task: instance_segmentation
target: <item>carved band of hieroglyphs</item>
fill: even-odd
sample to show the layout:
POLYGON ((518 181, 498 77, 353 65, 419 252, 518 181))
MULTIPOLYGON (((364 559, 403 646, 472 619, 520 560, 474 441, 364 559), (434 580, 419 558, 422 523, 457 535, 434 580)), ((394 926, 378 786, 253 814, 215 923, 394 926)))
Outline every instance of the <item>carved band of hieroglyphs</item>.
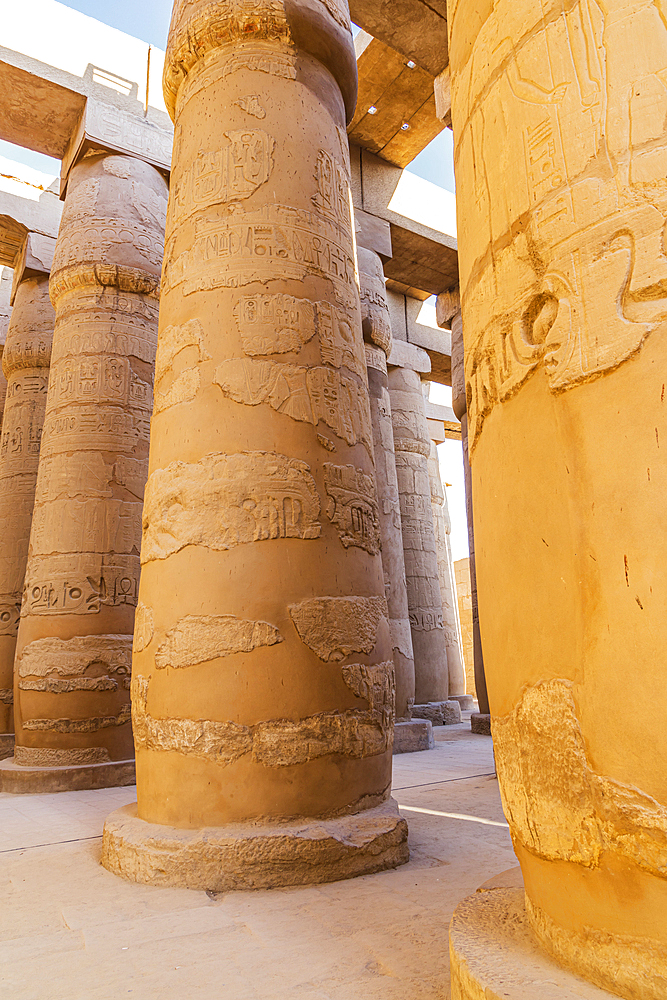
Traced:
POLYGON ((35 506, 31 534, 33 554, 46 555, 51 549, 56 537, 59 552, 83 553, 88 552, 109 552, 139 555, 141 547, 141 517, 142 505, 140 501, 124 501, 106 497, 93 497, 85 500, 71 499, 40 501, 46 500, 40 492, 39 502, 35 506))
POLYGON ((273 167, 274 139, 265 132, 257 129, 231 131, 223 133, 228 143, 213 151, 200 151, 190 167, 180 176, 173 189, 174 203, 182 220, 189 211, 198 211, 220 204, 247 199, 263 184, 269 179, 273 167))
POLYGON ((316 172, 317 192, 312 199, 315 208, 324 215, 334 220, 345 229, 350 231, 350 214, 351 210, 350 183, 345 160, 340 161, 336 159, 326 150, 321 149, 318 154, 316 172))
POLYGON ((291 279, 302 280, 309 274, 330 279, 341 302, 347 304, 356 301, 357 291, 354 262, 349 253, 349 242, 341 228, 331 220, 316 213, 274 205, 250 214, 241 222, 215 222, 205 217, 195 218, 195 235, 192 247, 175 257, 171 247, 165 249, 164 292, 183 284, 183 294, 187 296, 201 290, 223 287, 239 287, 253 282, 291 279))
POLYGON ((48 378, 24 376, 16 381, 21 383, 16 390, 14 378, 8 385, 7 402, 2 423, 2 438, 0 444, 0 457, 4 460, 5 472, 12 472, 11 460, 19 460, 21 464, 21 471, 28 473, 32 470, 26 464, 26 460, 32 456, 36 462, 39 458, 42 435, 42 418, 44 406, 44 396, 48 383, 48 378))
POLYGON ((127 412, 120 407, 99 405, 78 408, 75 413, 47 413, 44 425, 41 454, 46 455, 57 451, 92 450, 133 453, 139 443, 148 441, 150 430, 150 412, 146 410, 127 412))
POLYGON ((371 422, 367 389, 364 384, 336 370, 320 367, 309 368, 269 361, 242 359, 230 359, 218 366, 214 380, 226 395, 237 402, 252 406, 264 403, 296 420, 316 425, 322 421, 349 445, 363 443, 372 455, 371 422))
POLYGON ((58 555, 34 556, 29 563, 23 597, 21 615, 82 614, 98 613, 103 607, 115 607, 123 605, 136 606, 137 601, 139 574, 139 560, 137 556, 107 555, 92 553, 83 555, 75 552, 70 554, 58 555))
POLYGON ((110 762, 110 755, 106 748, 98 747, 61 749, 38 747, 24 747, 15 745, 14 760, 17 765, 25 767, 61 767, 86 765, 106 763, 110 762))
POLYGON ((325 487, 328 500, 326 511, 328 517, 336 527, 343 545, 347 548, 352 545, 362 548, 374 555, 380 551, 380 534, 376 486, 374 477, 351 465, 341 466, 324 463, 325 487))
MULTIPOLYGON (((77 224, 63 225, 59 233, 53 265, 52 275, 56 280, 56 292, 60 293, 62 285, 67 283, 67 274, 60 276, 57 272, 79 260, 87 260, 86 246, 94 247, 95 257, 103 267, 107 263, 113 267, 117 259, 122 259, 122 248, 128 245, 133 247, 154 268, 162 265, 163 247, 156 233, 151 232, 145 224, 125 219, 109 218, 91 218, 87 213, 77 224)), ((146 198, 148 189, 144 186, 141 197, 146 198)), ((71 197, 68 197, 68 209, 72 212, 71 197)), ((107 279, 101 284, 112 284, 107 279)))
POLYGON ((431 609, 418 609, 410 611, 409 617, 411 628, 418 631, 423 631, 427 632, 444 629, 443 612, 433 608, 431 609))
POLYGON ((155 413, 159 413, 178 403, 187 402, 194 398, 200 386, 201 381, 198 365, 203 361, 211 359, 203 347, 204 334, 200 320, 193 319, 182 325, 171 325, 162 330, 159 340, 156 359, 155 378, 155 413), (179 371, 175 371, 174 361, 183 353, 179 371))
POLYGON ((61 405, 98 403, 103 404, 115 403, 130 408, 152 412, 152 387, 148 382, 138 377, 131 369, 129 359, 117 356, 109 357, 84 356, 77 358, 63 358, 51 367, 50 380, 53 395, 49 402, 49 415, 61 405))
POLYGON ((131 672, 131 653, 132 637, 127 635, 88 635, 65 640, 49 637, 33 641, 24 648, 17 663, 19 686, 22 690, 45 691, 52 693, 68 693, 72 691, 118 691, 119 683, 128 691, 131 672))
POLYGON ((282 455, 260 452, 234 454, 211 454, 192 464, 174 462, 165 469, 156 470, 149 478, 145 493, 142 562, 164 559, 188 545, 202 545, 221 552, 244 543, 269 539, 289 538, 314 539, 320 536, 320 500, 308 464, 282 455))
POLYGON ((276 627, 267 622, 240 619, 232 615, 218 616, 187 616, 170 629, 155 654, 155 664, 158 669, 187 667, 240 652, 249 652, 260 647, 270 646, 282 642, 283 638, 276 627))
MULTIPOLYGON (((148 459, 138 459, 120 455, 111 465, 100 452, 80 451, 70 453, 66 457, 61 455, 42 457, 39 469, 39 485, 38 504, 45 504, 64 499, 73 500, 83 496, 88 500, 113 498, 113 483, 123 486, 141 501, 148 468, 148 459)), ((133 516, 128 508, 116 507, 112 522, 104 514, 109 530, 118 518, 133 516)))
POLYGON ((382 619, 389 617, 385 597, 320 597, 290 605, 288 609, 301 640, 323 661, 340 661, 352 653, 371 653, 376 644, 379 625, 382 619))
POLYGON ((394 706, 394 670, 392 661, 373 665, 355 664, 342 667, 342 677, 349 690, 369 704, 366 710, 353 709, 341 712, 325 712, 297 721, 284 719, 261 722, 251 727, 229 722, 153 717, 148 711, 148 679, 139 675, 133 680, 133 730, 137 750, 173 752, 208 760, 226 767, 251 752, 254 761, 269 767, 286 767, 335 754, 357 759, 383 754, 389 749, 393 730, 394 706))
POLYGON ((96 732, 105 729, 118 727, 128 724, 131 719, 129 702, 117 715, 82 719, 70 719, 66 718, 58 719, 23 719, 22 726, 25 731, 32 732, 52 732, 62 734, 86 734, 96 732))
POLYGON ((21 596, 19 591, 15 600, 7 600, 7 595, 2 595, 6 598, 0 601, 0 635, 9 636, 16 636, 20 619, 21 596))
MULTIPOLYGON (((239 71, 246 70, 252 73, 260 72, 284 80, 295 80, 297 76, 297 59, 290 49, 281 50, 275 46, 265 47, 261 43, 254 45, 244 38, 244 44, 239 50, 230 52, 229 48, 217 59, 208 61, 202 60, 190 71, 180 87, 179 97, 181 105, 185 105, 196 95, 206 90, 213 84, 217 85, 239 71)), ((180 161, 181 127, 177 120, 175 124, 174 147, 172 162, 177 165, 180 161)), ((287 25, 283 22, 285 30, 287 25)))
POLYGON ((322 362, 335 368, 346 367, 363 379, 365 374, 365 358, 361 357, 359 340, 352 327, 349 311, 326 301, 315 302, 280 293, 274 295, 259 294, 241 297, 235 311, 245 354, 257 356, 297 352, 318 333, 322 362))

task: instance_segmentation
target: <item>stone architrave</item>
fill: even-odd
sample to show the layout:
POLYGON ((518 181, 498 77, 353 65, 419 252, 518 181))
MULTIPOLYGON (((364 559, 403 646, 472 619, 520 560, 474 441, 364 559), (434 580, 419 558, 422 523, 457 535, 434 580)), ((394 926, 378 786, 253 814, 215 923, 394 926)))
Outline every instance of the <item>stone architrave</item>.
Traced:
POLYGON ((44 273, 23 278, 16 289, 2 358, 3 370, 7 383, 7 394, 0 436, 0 522, 3 527, 3 544, 0 553, 0 734, 13 733, 13 675, 16 641, 26 567, 49 376, 49 368, 55 315, 49 296, 49 274, 44 273))
MULTIPOLYGON (((497 771, 514 847, 523 871, 527 917, 538 942, 560 964, 624 1000, 664 1000, 667 981, 667 739, 664 659, 667 642, 667 580, 663 542, 667 465, 665 435, 667 344, 667 131, 667 20, 663 3, 620 0, 497 0, 448 3, 458 212, 460 279, 480 617, 497 771), (647 703, 627 710, 640 689, 647 703)), ((468 972, 463 996, 482 996, 486 989, 468 972)))
MULTIPOLYGON (((129 155, 89 154, 71 170, 49 287, 56 311, 51 370, 15 667, 16 745, 13 768, 70 768, 58 787, 88 787, 131 782, 133 752, 130 713, 131 646, 139 584, 142 498, 146 479, 167 185, 157 169, 129 155)), ((5 767, 0 768, 0 787, 30 790, 24 773, 17 778, 5 767)), ((35 770, 32 790, 53 786, 47 772, 35 770)))
POLYGON ((434 745, 431 722, 411 719, 415 696, 415 671, 408 603, 399 497, 388 381, 387 360, 392 348, 391 324, 381 259, 374 251, 359 247, 358 252, 362 315, 373 434, 385 592, 387 600, 396 680, 396 720, 394 730, 394 754, 431 749, 434 745))
MULTIPOLYGON (((12 285, 12 272, 10 268, 0 266, 0 361, 3 352, 11 314, 11 306, 10 302, 12 285)), ((0 365, 0 427, 5 406, 7 387, 7 382, 0 365)))
POLYGON ((436 443, 431 439, 428 464, 438 568, 438 575, 443 613, 443 620, 448 667, 449 683, 448 696, 450 700, 458 701, 462 710, 470 710, 473 706, 473 699, 466 691, 466 682, 457 606, 456 589, 449 537, 451 530, 451 524, 446 493, 441 478, 439 461, 436 443))
POLYGON ((460 705, 448 699, 449 686, 446 641, 439 578, 428 464, 430 445, 420 375, 408 368, 389 367, 389 382, 409 610, 415 666, 415 698, 414 717, 430 719, 433 724, 446 724, 460 721, 460 705))
POLYGON ((349 154, 344 124, 354 108, 356 67, 346 0, 235 0, 222 4, 176 0, 166 58, 165 97, 176 126, 150 455, 151 473, 146 490, 140 595, 133 660, 133 722, 136 746, 138 803, 107 818, 102 861, 108 869, 134 881, 216 890, 320 882, 393 867, 407 860, 406 825, 389 795, 394 708, 394 667, 382 571, 372 435, 351 218, 349 154))

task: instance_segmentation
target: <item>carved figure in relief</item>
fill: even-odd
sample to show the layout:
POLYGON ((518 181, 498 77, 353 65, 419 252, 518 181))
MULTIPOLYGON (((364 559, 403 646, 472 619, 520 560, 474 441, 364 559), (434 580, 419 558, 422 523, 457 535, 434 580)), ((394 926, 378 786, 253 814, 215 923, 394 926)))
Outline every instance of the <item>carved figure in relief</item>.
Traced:
POLYGON ((240 619, 233 615, 218 616, 188 616, 167 632, 165 639, 155 653, 155 664, 158 669, 187 667, 240 652, 249 652, 260 647, 270 646, 284 641, 277 628, 266 622, 240 619))
POLYGON ((321 420, 349 444, 363 443, 371 453, 372 446, 369 403, 365 386, 337 371, 325 368, 308 368, 271 361, 257 361, 242 359, 229 359, 217 367, 215 381, 226 395, 238 402, 253 405, 265 403, 295 419, 317 425, 321 420))
POLYGON ((180 209, 198 211, 215 205, 248 198, 269 179, 273 166, 273 156, 275 140, 262 130, 237 130, 224 133, 228 143, 220 149, 200 153, 191 169, 187 170, 175 187, 174 197, 180 209))
POLYGON ((260 120, 266 118, 266 112, 261 103, 260 96, 255 94, 250 94, 240 98, 233 103, 241 108, 248 114, 260 120))
POLYGON ((203 545, 215 550, 225 550, 246 542, 282 538, 316 539, 322 530, 319 522, 320 500, 308 464, 281 455, 259 452, 232 454, 211 454, 195 464, 176 462, 151 474, 146 487, 143 522, 142 563, 163 559, 189 545, 203 545))
POLYGON ((380 534, 376 487, 374 478, 353 466, 340 466, 324 463, 325 487, 328 499, 327 515, 337 528, 344 547, 354 545, 364 549, 371 554, 377 554, 380 550, 380 534))
POLYGON ((378 628, 382 619, 388 619, 387 603, 384 597, 321 597, 290 605, 288 609, 301 640, 323 661, 340 661, 352 653, 371 653, 377 641, 378 628))

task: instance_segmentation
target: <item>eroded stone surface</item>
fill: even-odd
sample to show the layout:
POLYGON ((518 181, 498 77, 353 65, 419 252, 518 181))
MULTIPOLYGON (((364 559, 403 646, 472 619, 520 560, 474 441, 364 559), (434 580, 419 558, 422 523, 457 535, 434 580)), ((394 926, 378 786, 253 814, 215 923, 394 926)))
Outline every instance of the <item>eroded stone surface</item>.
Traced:
POLYGON ((289 613, 303 642, 324 661, 338 661, 353 653, 370 653, 376 645, 378 627, 382 618, 387 616, 386 599, 379 597, 356 597, 342 598, 325 597, 312 599, 289 607, 289 613))
POLYGON ((269 623, 240 619, 230 615, 217 617, 209 616, 188 616, 166 633, 166 638, 156 651, 155 662, 157 668, 173 667, 180 668, 241 652, 249 652, 260 647, 273 645, 283 641, 278 629, 269 623))

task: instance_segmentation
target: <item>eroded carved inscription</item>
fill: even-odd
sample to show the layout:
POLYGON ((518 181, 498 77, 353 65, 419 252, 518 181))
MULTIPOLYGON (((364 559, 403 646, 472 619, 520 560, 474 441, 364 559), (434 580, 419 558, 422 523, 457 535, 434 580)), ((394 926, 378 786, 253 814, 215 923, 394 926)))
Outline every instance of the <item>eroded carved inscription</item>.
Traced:
MULTIPOLYGON (((191 167, 181 174, 174 190, 174 196, 179 212, 185 214, 189 211, 200 211, 219 204, 248 199, 262 184, 267 182, 272 171, 275 140, 265 132, 258 129, 232 130, 224 134, 226 141, 222 147, 208 152, 200 152, 191 167)), ((257 117, 265 117, 259 104, 247 103, 248 107, 260 112, 257 117)))
POLYGON ((289 606, 289 613, 303 642, 324 661, 340 661, 352 653, 371 653, 376 643, 380 620, 388 617, 385 597, 320 597, 289 606))
POLYGON ((380 550, 380 533, 375 481, 373 477, 350 465, 340 466, 324 463, 325 485, 328 501, 326 513, 337 529, 342 542, 346 548, 352 545, 362 548, 371 554, 377 554, 380 550))
POLYGON ((219 616, 188 616, 167 632, 165 639, 156 651, 155 664, 159 670, 168 667, 183 668, 241 652, 249 652, 260 647, 270 646, 284 641, 278 629, 266 622, 240 619, 232 615, 219 616))

